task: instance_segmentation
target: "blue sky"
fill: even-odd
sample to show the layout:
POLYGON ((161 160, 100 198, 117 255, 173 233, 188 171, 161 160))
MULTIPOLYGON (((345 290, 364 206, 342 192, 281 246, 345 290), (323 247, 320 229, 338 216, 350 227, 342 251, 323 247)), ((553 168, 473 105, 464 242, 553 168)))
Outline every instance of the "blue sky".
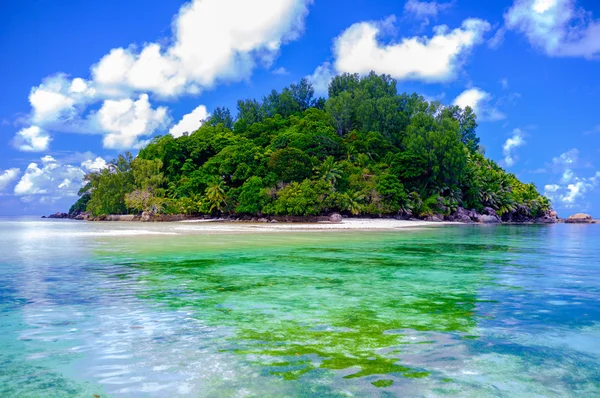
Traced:
POLYGON ((394 76, 401 91, 420 93, 430 99, 474 107, 479 117, 478 133, 489 157, 547 194, 562 217, 582 210, 600 218, 600 3, 594 0, 432 1, 323 1, 315 0, 91 1, 7 0, 0 5, 0 73, 2 92, 0 99, 0 215, 36 215, 65 210, 75 201, 84 173, 100 168, 122 151, 133 151, 153 136, 192 130, 217 106, 228 106, 234 111, 237 98, 257 98, 309 76, 316 88, 323 91, 330 77, 341 72, 366 73, 371 70, 394 76))

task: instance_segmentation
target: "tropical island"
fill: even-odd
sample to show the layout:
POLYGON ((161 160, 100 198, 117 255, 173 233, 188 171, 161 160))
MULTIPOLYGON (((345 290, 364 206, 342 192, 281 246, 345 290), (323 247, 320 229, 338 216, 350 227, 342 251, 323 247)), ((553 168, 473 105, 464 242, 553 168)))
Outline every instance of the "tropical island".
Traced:
POLYGON ((549 200, 538 192, 534 184, 524 183, 485 156, 476 132, 478 124, 473 109, 442 105, 439 101, 429 101, 417 94, 399 94, 393 77, 372 73, 368 75, 344 74, 333 78, 328 89, 328 98, 316 98, 311 83, 305 79, 278 92, 274 90, 260 101, 249 99, 237 101, 237 118, 226 108, 216 108, 197 130, 179 137, 168 135, 157 137, 140 150, 136 158, 129 153, 122 154, 105 169, 87 174, 79 199, 68 212, 71 217, 101 220, 110 215, 145 215, 145 219, 160 219, 160 215, 225 216, 252 219, 271 216, 312 217, 339 213, 346 216, 414 218, 436 221, 446 220, 464 222, 555 222, 557 218, 549 200))

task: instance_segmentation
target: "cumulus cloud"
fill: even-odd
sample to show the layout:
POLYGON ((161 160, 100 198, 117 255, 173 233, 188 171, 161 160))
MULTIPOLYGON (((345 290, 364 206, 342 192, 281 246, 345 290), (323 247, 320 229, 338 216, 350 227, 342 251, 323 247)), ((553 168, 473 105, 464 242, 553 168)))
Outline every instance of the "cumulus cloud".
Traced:
POLYGON ((581 202, 585 199, 586 194, 596 189, 600 184, 600 172, 596 172, 592 177, 581 177, 577 176, 574 170, 578 165, 579 161, 579 152, 577 148, 573 148, 552 159, 551 167, 554 172, 560 175, 559 183, 547 184, 544 188, 545 195, 558 205, 567 208, 571 208, 581 206, 581 202))
POLYGON ((50 135, 44 130, 37 126, 29 126, 31 127, 24 128, 18 131, 13 141, 14 146, 21 151, 30 152, 38 152, 47 150, 51 141, 50 135))
POLYGON ((191 112, 183 116, 181 120, 169 130, 170 134, 177 138, 181 136, 185 133, 191 133, 197 130, 208 117, 209 115, 207 109, 204 105, 200 105, 191 112))
POLYGON ((40 165, 34 162, 29 164, 23 175, 14 188, 14 194, 23 198, 26 202, 30 202, 35 198, 46 203, 51 203, 65 197, 76 197, 79 189, 82 185, 83 176, 86 174, 81 168, 75 166, 62 164, 51 157, 44 157, 40 165))
POLYGON ((382 34, 392 29, 395 20, 393 16, 382 22, 360 22, 351 26, 335 39, 334 44, 335 68, 338 73, 353 73, 366 74, 373 70, 378 73, 390 74, 394 78, 402 80, 419 80, 427 82, 445 82, 454 78, 471 50, 483 41, 483 36, 490 28, 490 24, 483 20, 474 18, 463 21, 461 27, 451 30, 445 25, 433 27, 433 37, 414 37, 402 38, 399 42, 381 43, 379 40, 382 34))
POLYGON ((64 74, 58 74, 45 78, 40 85, 32 88, 29 97, 29 101, 32 109, 31 120, 34 125, 43 126, 48 126, 59 125, 75 118, 86 104, 95 100, 97 94, 95 89, 90 87, 90 83, 80 78, 71 79, 64 74))
MULTIPOLYGON (((19 196, 22 202, 31 203, 42 203, 49 204, 54 203, 64 198, 76 198, 79 190, 84 184, 83 178, 86 173, 100 170, 108 166, 106 161, 100 157, 93 158, 93 154, 84 154, 85 157, 91 157, 81 162, 79 166, 66 163, 62 160, 58 160, 49 155, 42 157, 39 162, 31 162, 13 189, 14 195, 19 196)), ((11 169, 16 171, 16 175, 13 179, 19 176, 19 169, 11 169)))
POLYGON ((91 67, 91 76, 87 78, 77 77, 72 79, 64 74, 50 76, 31 90, 29 100, 31 105, 30 126, 20 132, 17 148, 23 150, 46 150, 50 141, 49 134, 45 132, 45 144, 31 134, 35 131, 103 134, 104 147, 124 149, 139 146, 139 137, 150 135, 159 127, 165 127, 167 109, 162 107, 153 109, 148 105, 148 94, 161 98, 172 98, 185 94, 196 94, 219 83, 248 79, 257 66, 270 66, 284 44, 299 37, 303 31, 305 18, 312 0, 258 0, 250 2, 243 0, 193 0, 182 6, 173 20, 172 35, 166 46, 151 41, 140 48, 133 46, 114 48, 91 67), (89 109, 94 104, 102 105, 97 113, 89 109))
POLYGON ((526 144, 526 142, 523 137, 523 132, 519 129, 514 129, 511 137, 507 139, 503 146, 504 161, 507 166, 510 167, 514 165, 518 159, 515 153, 516 149, 526 144))
POLYGON ((312 75, 307 76, 307 78, 312 84, 316 95, 326 96, 328 92, 328 87, 330 82, 334 75, 331 65, 328 61, 316 68, 312 75))
POLYGON ((591 13, 577 7, 575 0, 516 0, 504 16, 506 27, 524 34, 532 45, 540 49, 550 56, 596 58, 600 53, 600 20, 594 19, 591 13))
POLYGON ((272 73, 276 75, 288 75, 289 73, 289 71, 284 67, 280 67, 273 70, 272 73))
POLYGON ((95 120, 102 131, 106 132, 103 141, 104 147, 115 149, 125 149, 139 146, 141 143, 138 138, 152 134, 157 129, 165 128, 169 121, 166 107, 159 107, 153 110, 150 105, 147 94, 141 94, 136 102, 130 99, 116 100, 106 100, 95 116, 95 120))
POLYGON ((567 169, 571 169, 577 165, 579 157, 579 149, 573 148, 552 159, 552 165, 554 170, 563 171, 567 169))
POLYGON ((268 0, 247 1, 243 0, 196 0, 181 7, 173 23, 173 44, 166 48, 156 43, 149 43, 138 52, 131 48, 115 48, 92 68, 93 79, 102 86, 115 89, 128 89, 151 92, 164 96, 178 95, 185 92, 196 93, 202 88, 211 87, 219 81, 238 81, 247 78, 258 63, 270 64, 283 44, 297 38, 302 32, 310 1, 304 0, 283 0, 275 2, 268 0))
POLYGON ((100 157, 96 157, 95 159, 91 159, 85 160, 81 163, 81 167, 88 172, 97 172, 107 167, 107 163, 104 159, 100 157))
POLYGON ((581 205, 581 201, 585 198, 586 194, 598 188, 600 181, 600 170, 591 177, 583 178, 572 176, 572 182, 565 184, 549 184, 545 186, 544 193, 546 196, 554 202, 566 208, 570 208, 581 205))
POLYGON ((466 90, 457 96, 457 97, 452 104, 457 105, 462 108, 471 107, 481 121, 496 121, 504 119, 506 116, 492 104, 492 95, 478 88, 474 87, 466 90))
POLYGON ((429 2, 425 1, 412 0, 408 0, 405 4, 404 9, 404 14, 412 17, 418 20, 422 21, 422 26, 425 26, 429 24, 431 18, 435 19, 439 13, 451 7, 453 3, 440 3, 433 1, 429 2))
POLYGON ((4 170, 0 175, 0 192, 4 191, 8 186, 8 185, 14 181, 19 177, 21 170, 18 168, 12 168, 10 169, 4 170))

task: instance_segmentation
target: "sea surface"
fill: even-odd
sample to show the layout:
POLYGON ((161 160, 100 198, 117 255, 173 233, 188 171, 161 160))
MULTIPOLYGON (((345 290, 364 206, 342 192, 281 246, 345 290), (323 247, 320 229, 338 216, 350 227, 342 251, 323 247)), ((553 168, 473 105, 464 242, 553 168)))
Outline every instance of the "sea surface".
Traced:
POLYGON ((600 397, 600 225, 451 226, 382 232, 336 231, 237 233, 191 232, 185 224, 91 223, 64 220, 0 219, 0 397, 247 397, 449 397, 600 397))

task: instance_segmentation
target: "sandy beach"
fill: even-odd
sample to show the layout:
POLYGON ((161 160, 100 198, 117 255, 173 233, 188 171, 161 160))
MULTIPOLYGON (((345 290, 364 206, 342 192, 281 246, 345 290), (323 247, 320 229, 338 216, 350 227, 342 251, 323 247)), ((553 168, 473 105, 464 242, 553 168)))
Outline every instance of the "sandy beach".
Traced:
POLYGON ((372 230, 381 231, 413 228, 436 227, 447 225, 457 225, 460 223, 450 222, 440 222, 416 221, 389 219, 366 219, 353 218, 349 219, 345 219, 340 223, 321 222, 309 223, 289 223, 285 222, 273 223, 256 223, 234 222, 207 220, 188 220, 177 222, 178 226, 173 229, 184 233, 184 231, 193 232, 275 232, 329 230, 333 231, 338 230, 350 230, 365 231, 372 230))

